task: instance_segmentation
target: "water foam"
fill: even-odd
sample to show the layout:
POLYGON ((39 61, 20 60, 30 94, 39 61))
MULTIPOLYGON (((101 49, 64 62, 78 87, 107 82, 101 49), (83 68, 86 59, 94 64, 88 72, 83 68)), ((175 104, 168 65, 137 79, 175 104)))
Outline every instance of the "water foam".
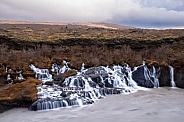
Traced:
MULTIPOLYGON (((38 110, 53 109, 61 107, 76 106, 81 106, 91 104, 100 99, 105 97, 106 95, 113 94, 126 94, 133 93, 139 90, 150 90, 144 87, 138 86, 136 81, 134 80, 132 75, 139 70, 142 71, 144 81, 153 84, 154 89, 159 87, 159 83, 155 67, 154 66, 150 69, 146 66, 144 62, 141 66, 135 67, 132 71, 128 64, 123 65, 125 66, 115 65, 113 67, 109 67, 101 66, 97 67, 85 68, 83 63, 80 71, 77 71, 76 75, 66 78, 61 85, 54 84, 52 85, 43 85, 48 80, 53 80, 48 71, 48 69, 41 69, 37 68, 33 65, 30 65, 31 69, 36 73, 35 78, 41 79, 44 83, 37 86, 38 91, 37 95, 39 100, 32 104, 31 110, 38 110), (46 77, 38 77, 38 75, 43 75, 46 77)), ((64 66, 61 66, 54 63, 52 67, 51 71, 56 73, 58 75, 72 69, 68 67, 68 62, 64 61, 63 60, 64 66)))

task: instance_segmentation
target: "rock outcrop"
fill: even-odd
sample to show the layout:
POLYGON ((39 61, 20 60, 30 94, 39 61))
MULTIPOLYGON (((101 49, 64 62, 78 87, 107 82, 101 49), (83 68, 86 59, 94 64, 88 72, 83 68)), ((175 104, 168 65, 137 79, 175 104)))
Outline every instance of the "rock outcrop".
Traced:
POLYGON ((180 88, 184 88, 184 67, 180 68, 176 68, 175 71, 175 75, 174 75, 176 86, 180 88))
POLYGON ((158 71, 158 75, 160 86, 160 87, 165 86, 171 86, 170 81, 171 81, 170 76, 170 70, 168 66, 164 66, 160 67, 160 70, 158 71))
POLYGON ((53 77, 54 81, 57 81, 55 82, 59 81, 61 83, 68 77, 72 76, 77 74, 77 71, 75 70, 70 70, 68 71, 63 73, 59 73, 57 76, 56 73, 53 73, 53 77))
POLYGON ((37 100, 37 90, 36 85, 40 84, 41 82, 42 81, 33 78, 29 78, 25 81, 20 83, 13 84, 6 88, 0 90, 0 99, 1 111, 5 110, 11 106, 15 106, 24 107, 27 105, 32 103, 33 102, 37 100), (9 106, 9 107, 6 107, 8 106, 9 106))

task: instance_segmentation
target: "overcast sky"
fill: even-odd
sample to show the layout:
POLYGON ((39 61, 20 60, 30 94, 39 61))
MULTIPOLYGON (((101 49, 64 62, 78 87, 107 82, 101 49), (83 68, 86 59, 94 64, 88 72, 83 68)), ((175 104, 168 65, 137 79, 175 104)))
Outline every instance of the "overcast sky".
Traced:
POLYGON ((107 22, 133 26, 138 27, 143 27, 147 28, 152 27, 152 28, 165 27, 171 27, 184 26, 184 0, 0 0, 0 20, 11 20, 34 21, 40 21, 75 22, 107 22))

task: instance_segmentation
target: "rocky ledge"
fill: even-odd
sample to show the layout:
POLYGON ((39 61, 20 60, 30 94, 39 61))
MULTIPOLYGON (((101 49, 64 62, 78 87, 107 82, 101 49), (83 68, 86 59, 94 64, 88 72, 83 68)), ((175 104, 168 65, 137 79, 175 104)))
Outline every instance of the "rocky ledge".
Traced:
POLYGON ((33 102, 37 100, 37 90, 36 85, 40 84, 42 82, 39 80, 31 78, 27 78, 27 80, 20 83, 10 84, 8 84, 4 86, 0 89, 0 100, 1 112, 9 108, 16 107, 25 107, 33 102))

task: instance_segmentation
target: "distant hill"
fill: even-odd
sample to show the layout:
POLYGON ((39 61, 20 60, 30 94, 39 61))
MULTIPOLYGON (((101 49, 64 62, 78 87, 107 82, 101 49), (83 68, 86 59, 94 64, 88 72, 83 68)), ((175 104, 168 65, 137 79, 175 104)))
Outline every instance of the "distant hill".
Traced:
POLYGON ((26 25, 32 26, 30 25, 35 26, 33 25, 45 26, 59 26, 57 25, 64 26, 71 26, 69 27, 73 26, 74 28, 77 27, 83 28, 86 27, 98 28, 113 29, 132 29, 135 27, 128 26, 124 26, 116 24, 108 23, 103 23, 87 22, 35 22, 21 21, 5 20, 0 20, 0 28, 9 26, 10 25, 14 25, 19 26, 17 25, 21 26, 26 25))

